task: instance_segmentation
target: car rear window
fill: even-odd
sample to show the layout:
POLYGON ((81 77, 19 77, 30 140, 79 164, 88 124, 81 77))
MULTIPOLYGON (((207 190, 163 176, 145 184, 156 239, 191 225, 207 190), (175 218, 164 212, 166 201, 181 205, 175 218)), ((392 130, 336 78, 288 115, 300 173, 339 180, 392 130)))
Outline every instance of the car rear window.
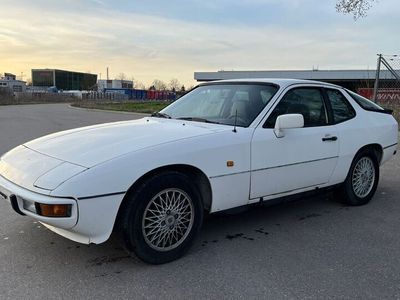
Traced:
POLYGON ((363 108, 367 110, 378 111, 384 111, 384 108, 380 107, 380 106, 364 97, 361 96, 355 93, 348 90, 346 90, 351 97, 363 108))

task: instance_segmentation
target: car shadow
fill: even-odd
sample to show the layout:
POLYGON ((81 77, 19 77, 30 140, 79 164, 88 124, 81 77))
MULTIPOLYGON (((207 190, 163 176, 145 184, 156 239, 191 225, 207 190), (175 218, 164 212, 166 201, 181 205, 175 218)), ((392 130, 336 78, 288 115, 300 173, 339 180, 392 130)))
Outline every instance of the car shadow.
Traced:
POLYGON ((223 212, 211 215, 206 218, 199 238, 202 240, 200 247, 210 242, 215 243, 221 241, 231 241, 235 239, 251 241, 282 231, 282 230, 289 231, 294 227, 298 226, 299 222, 304 223, 309 221, 309 219, 322 218, 337 210, 348 210, 350 208, 334 200, 332 193, 309 196, 305 196, 289 200, 283 198, 280 202, 271 204, 267 202, 253 205, 243 209, 243 210, 223 212))
MULTIPOLYGON (((241 209, 209 215, 204 220, 203 226, 193 246, 186 256, 191 260, 204 253, 207 247, 222 247, 220 248, 231 247, 233 242, 250 243, 276 235, 282 232, 289 232, 303 223, 303 225, 318 219, 324 219, 330 214, 343 209, 350 209, 332 200, 331 194, 326 194, 309 197, 302 197, 293 201, 275 204, 271 206, 267 203, 250 206, 246 209, 241 209)), ((95 268, 103 266, 118 266, 113 272, 118 275, 127 266, 144 267, 149 266, 135 257, 131 257, 122 247, 117 236, 113 234, 107 242, 99 245, 84 245, 68 240, 53 233, 43 227, 47 234, 31 241, 31 247, 43 247, 43 243, 47 243, 45 261, 52 261, 51 256, 58 257, 62 254, 64 260, 71 264, 78 264, 83 265, 87 268, 95 268)), ((238 247, 248 247, 243 244, 238 247)))
MULTIPOLYGON (((314 230, 332 222, 328 219, 340 212, 352 209, 332 200, 330 194, 323 194, 310 197, 301 197, 294 201, 276 204, 272 206, 259 204, 249 207, 245 210, 231 211, 209 215, 204 220, 203 226, 192 247, 186 255, 178 260, 165 265, 177 269, 187 266, 193 267, 208 264, 210 256, 218 254, 223 259, 235 254, 231 252, 244 253, 253 249, 264 249, 268 247, 273 251, 278 251, 283 241, 288 239, 287 235, 301 227, 305 230, 314 230)), ((44 271, 56 264, 61 268, 70 268, 75 269, 89 277, 124 276, 120 273, 129 274, 133 272, 152 272, 154 266, 149 265, 129 255, 121 246, 118 238, 114 233, 107 242, 97 245, 85 245, 73 242, 54 233, 37 223, 30 220, 24 224, 22 228, 25 232, 25 238, 15 239, 14 247, 20 251, 18 255, 31 256, 31 259, 21 260, 18 270, 22 269, 29 274, 44 271)), ((157 267, 160 272, 166 267, 157 267)))

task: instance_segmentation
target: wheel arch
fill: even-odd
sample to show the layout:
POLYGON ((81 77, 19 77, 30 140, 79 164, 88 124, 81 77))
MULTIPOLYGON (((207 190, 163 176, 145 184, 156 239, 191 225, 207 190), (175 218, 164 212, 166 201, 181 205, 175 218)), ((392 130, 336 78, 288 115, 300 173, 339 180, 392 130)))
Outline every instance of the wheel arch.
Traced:
POLYGON ((358 150, 353 159, 357 157, 358 154, 366 150, 372 150, 375 154, 378 161, 379 166, 380 165, 383 155, 383 148, 380 144, 376 143, 371 143, 373 144, 369 144, 365 145, 358 150))
POLYGON ((380 144, 376 143, 372 143, 363 146, 356 152, 350 164, 345 181, 338 185, 335 190, 337 196, 341 198, 342 202, 354 206, 363 205, 369 202, 375 192, 379 179, 379 166, 383 156, 383 148, 380 144), (377 172, 374 184, 372 188, 372 192, 371 196, 366 196, 363 198, 357 198, 357 196, 353 195, 353 188, 349 186, 351 185, 352 168, 358 158, 362 158, 358 155, 366 151, 370 151, 376 156, 377 160, 377 172))
POLYGON ((116 220, 116 224, 120 218, 120 214, 124 211, 124 207, 130 197, 143 183, 147 181, 155 175, 167 171, 175 171, 189 176, 192 182, 196 182, 196 186, 200 194, 204 209, 207 213, 210 212, 212 203, 212 191, 210 182, 208 178, 203 171, 198 168, 191 165, 183 164, 175 164, 173 165, 167 165, 160 167, 154 169, 146 173, 136 180, 130 187, 124 197, 120 205, 116 220))

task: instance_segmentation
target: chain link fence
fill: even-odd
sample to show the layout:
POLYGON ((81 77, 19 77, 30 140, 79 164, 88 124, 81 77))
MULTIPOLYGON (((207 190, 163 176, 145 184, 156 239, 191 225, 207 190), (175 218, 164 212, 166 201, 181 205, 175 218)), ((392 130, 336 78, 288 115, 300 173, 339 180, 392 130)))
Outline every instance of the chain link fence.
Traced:
POLYGON ((379 104, 384 107, 393 110, 393 114, 397 121, 400 122, 400 55, 383 55, 378 55, 378 60, 376 78, 374 89, 373 99, 379 104))
POLYGON ((4 105, 27 104, 52 103, 70 103, 76 101, 77 98, 71 94, 59 94, 40 92, 13 92, 9 89, 0 88, 0 105, 4 105))

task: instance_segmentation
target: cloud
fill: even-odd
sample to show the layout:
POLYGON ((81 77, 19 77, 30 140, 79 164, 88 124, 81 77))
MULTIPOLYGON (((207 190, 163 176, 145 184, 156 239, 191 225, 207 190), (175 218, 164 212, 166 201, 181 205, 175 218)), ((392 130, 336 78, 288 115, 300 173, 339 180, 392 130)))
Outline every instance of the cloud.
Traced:
MULTIPOLYGON (((352 19, 333 14, 333 19, 316 26, 310 21, 297 25, 291 24, 293 5, 297 5, 297 15, 306 15, 313 1, 291 1, 285 0, 280 4, 290 6, 290 13, 286 10, 285 20, 270 22, 254 25, 247 22, 226 23, 202 22, 163 16, 151 13, 134 12, 130 9, 110 9, 108 2, 99 0, 83 1, 74 0, 52 1, 37 0, 35 3, 20 1, 17 6, 14 2, 5 2, 0 13, 0 71, 20 72, 29 73, 31 68, 40 68, 44 67, 88 71, 105 74, 106 66, 110 67, 112 76, 123 72, 149 84, 155 77, 167 81, 175 76, 186 84, 192 84, 193 71, 227 69, 310 69, 318 64, 321 68, 366 68, 368 64, 374 65, 376 49, 393 46, 393 39, 386 39, 382 45, 377 45, 376 38, 384 34, 395 37, 394 30, 382 20, 378 25, 370 26, 376 20, 372 18, 356 24, 352 19)), ((265 5, 280 2, 276 0, 246 0, 239 5, 265 5)), ((219 10, 227 0, 222 0, 215 4, 219 10)), ((311 11, 308 15, 322 17, 311 11)))

